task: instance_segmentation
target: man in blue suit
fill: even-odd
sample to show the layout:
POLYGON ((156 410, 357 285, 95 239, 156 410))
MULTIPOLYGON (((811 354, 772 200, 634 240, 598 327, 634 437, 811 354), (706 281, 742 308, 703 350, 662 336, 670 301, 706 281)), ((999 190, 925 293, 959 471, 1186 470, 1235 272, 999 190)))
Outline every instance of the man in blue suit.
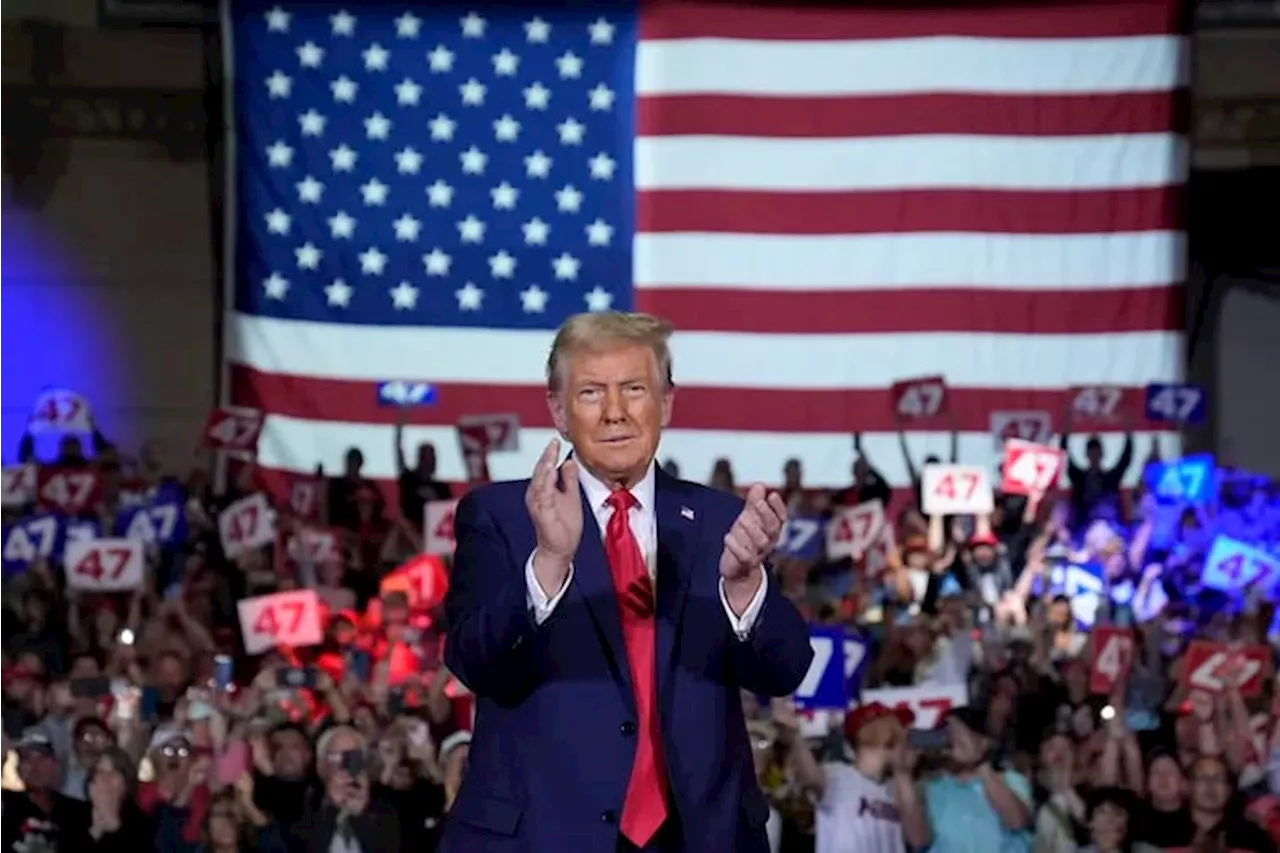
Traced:
POLYGON ((806 623, 768 577, 764 564, 787 518, 784 502, 757 484, 742 498, 667 476, 654 463, 662 430, 670 420, 674 398, 667 322, 641 313, 593 313, 569 317, 554 339, 547 367, 549 408, 556 428, 573 446, 573 455, 559 467, 560 442, 550 442, 529 481, 492 484, 464 497, 454 518, 457 546, 447 606, 446 665, 476 694, 478 705, 468 771, 440 842, 443 853, 616 853, 620 851, 766 853, 767 802, 756 784, 740 693, 790 695, 802 680, 812 659, 806 623))

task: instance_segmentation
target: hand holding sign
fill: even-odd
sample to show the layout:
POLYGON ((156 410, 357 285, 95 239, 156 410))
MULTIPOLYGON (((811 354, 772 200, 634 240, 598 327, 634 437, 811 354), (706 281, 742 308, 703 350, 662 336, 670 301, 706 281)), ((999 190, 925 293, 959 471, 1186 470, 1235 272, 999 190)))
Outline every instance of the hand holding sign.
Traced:
POLYGON ((899 418, 905 420, 921 420, 945 413, 947 400, 945 379, 941 376, 930 376, 904 380, 894 383, 891 389, 891 396, 895 414, 899 418))
POLYGON ((239 621, 245 650, 248 654, 257 654, 279 647, 293 648, 317 645, 323 641, 319 600, 313 590, 300 590, 255 597, 242 600, 237 603, 239 621))
POLYGON ((487 459, 489 452, 518 451, 519 420, 516 414, 489 414, 463 417, 458 420, 457 427, 461 451, 471 482, 487 482, 489 478, 487 459))
POLYGON ((980 515, 992 512, 994 504, 990 481, 985 469, 979 466, 940 464, 925 465, 922 477, 922 509, 926 515, 980 515))
POLYGON ((276 537, 275 515, 263 493, 255 493, 232 504, 219 514, 218 527, 223 550, 227 557, 234 559, 242 553, 263 547, 275 541, 276 537))
POLYGON ((123 539, 70 540, 65 547, 64 560, 67 583, 70 588, 94 592, 108 592, 135 589, 143 583, 145 563, 143 543, 135 540, 123 539))

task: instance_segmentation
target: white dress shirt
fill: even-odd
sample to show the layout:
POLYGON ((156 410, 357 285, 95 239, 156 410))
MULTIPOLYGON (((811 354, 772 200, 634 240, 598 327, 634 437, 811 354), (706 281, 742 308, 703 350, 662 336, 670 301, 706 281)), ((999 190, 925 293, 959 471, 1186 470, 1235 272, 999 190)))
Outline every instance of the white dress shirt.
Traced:
MULTIPOLYGON (((638 504, 630 510, 630 526, 644 558, 650 579, 655 584, 662 582, 657 576, 657 527, 655 511, 655 466, 652 462, 644 476, 630 491, 638 504)), ((552 613, 573 580, 574 570, 572 564, 560 589, 549 598, 536 578, 533 566, 535 555, 531 553, 526 562, 527 599, 538 624, 542 624, 552 613)), ((741 616, 736 616, 728 602, 723 578, 720 582, 720 596, 724 610, 735 633, 740 640, 745 640, 755 623, 763 604, 767 587, 767 574, 762 571, 760 584, 753 598, 741 616)), ((608 502, 610 488, 578 465, 579 479, 588 503, 592 508, 603 542, 608 522, 614 511, 608 502)))

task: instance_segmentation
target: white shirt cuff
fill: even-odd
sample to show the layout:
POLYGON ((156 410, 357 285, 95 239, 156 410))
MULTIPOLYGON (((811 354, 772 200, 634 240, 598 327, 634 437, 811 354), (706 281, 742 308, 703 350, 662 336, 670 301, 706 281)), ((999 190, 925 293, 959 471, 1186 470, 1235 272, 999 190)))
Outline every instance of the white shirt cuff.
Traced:
POLYGON ((768 582, 767 572, 761 566, 761 582, 751 601, 740 616, 735 615, 729 603, 725 590, 724 578, 721 578, 719 587, 721 601, 732 628, 739 640, 745 640, 752 630, 764 603, 768 582))
POLYGON ((526 562, 525 571, 528 605, 533 611, 536 624, 541 625, 552 613, 559 602, 563 597, 573 577, 573 568, 572 563, 559 591, 549 598, 538 581, 534 572, 534 553, 531 553, 526 562))

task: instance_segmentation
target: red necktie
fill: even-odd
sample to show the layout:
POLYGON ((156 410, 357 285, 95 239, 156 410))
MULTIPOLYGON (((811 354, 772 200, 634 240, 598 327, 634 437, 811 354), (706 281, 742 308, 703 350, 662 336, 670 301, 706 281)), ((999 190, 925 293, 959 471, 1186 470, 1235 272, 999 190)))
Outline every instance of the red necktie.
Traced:
POLYGON ((628 490, 615 490, 607 500, 613 512, 607 524, 604 546, 618 598, 625 649, 632 676, 637 714, 637 742, 634 762, 625 797, 620 826, 622 834, 637 847, 642 847, 650 841, 667 816, 665 764, 662 753, 662 740, 656 705, 655 630, 653 586, 637 541, 629 524, 629 513, 638 503, 628 490))

